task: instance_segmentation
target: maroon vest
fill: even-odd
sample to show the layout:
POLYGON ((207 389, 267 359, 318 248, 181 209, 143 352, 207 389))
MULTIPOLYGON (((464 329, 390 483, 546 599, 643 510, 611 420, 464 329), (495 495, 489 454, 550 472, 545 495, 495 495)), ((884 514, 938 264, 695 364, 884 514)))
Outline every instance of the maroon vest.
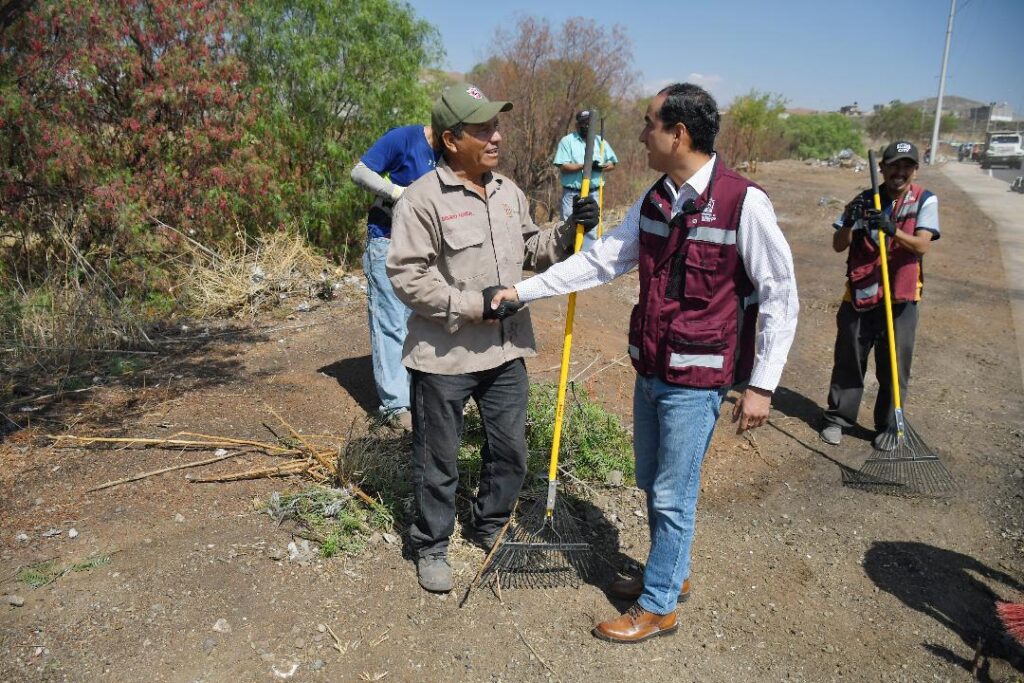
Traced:
MULTIPOLYGON (((865 230, 854 231, 847 262, 847 273, 852 304, 858 311, 866 311, 878 305, 884 298, 882 283, 880 253, 878 245, 865 230)), ((889 239, 887 243, 887 258, 889 267, 891 294, 894 302, 912 302, 918 299, 918 284, 921 277, 921 257, 907 249, 901 248, 895 240, 889 239)), ((911 184, 907 191, 894 206, 890 217, 898 230, 913 236, 916 229, 918 211, 923 201, 929 194, 920 186, 911 184)), ((871 190, 866 190, 864 196, 870 203, 873 199, 871 190)))
POLYGON ((721 165, 716 158, 708 188, 695 202, 671 219, 671 200, 663 186, 664 177, 650 189, 641 204, 639 266, 640 296, 630 318, 629 350, 635 370, 643 376, 657 376, 670 384, 702 388, 722 388, 748 379, 752 370, 758 306, 753 286, 747 276, 736 247, 737 230, 746 190, 757 185, 721 165))

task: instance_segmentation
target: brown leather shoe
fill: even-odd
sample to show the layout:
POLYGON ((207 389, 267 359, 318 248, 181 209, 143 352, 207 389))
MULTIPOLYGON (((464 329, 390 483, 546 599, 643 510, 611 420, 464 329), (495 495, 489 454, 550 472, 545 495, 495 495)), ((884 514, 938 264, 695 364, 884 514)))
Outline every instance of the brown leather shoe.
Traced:
POLYGON ((678 629, 675 612, 665 615, 659 615, 646 611, 635 603, 621 616, 599 623, 591 632, 597 637, 607 641, 621 643, 631 643, 640 642, 653 637, 671 634, 678 629))
MULTIPOLYGON (((632 577, 628 578, 622 578, 614 580, 608 587, 608 593, 613 597, 626 600, 635 600, 639 598, 643 591, 643 582, 642 577, 632 577)), ((684 602, 689 599, 690 593, 690 580, 686 579, 683 583, 681 589, 677 602, 684 602)))

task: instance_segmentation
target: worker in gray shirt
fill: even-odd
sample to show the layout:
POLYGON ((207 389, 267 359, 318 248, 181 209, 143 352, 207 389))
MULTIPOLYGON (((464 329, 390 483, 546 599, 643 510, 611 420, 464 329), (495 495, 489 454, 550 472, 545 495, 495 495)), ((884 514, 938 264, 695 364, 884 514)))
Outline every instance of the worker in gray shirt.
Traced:
POLYGON ((488 550, 511 513, 525 477, 527 452, 525 436, 528 384, 524 358, 537 354, 529 312, 511 304, 492 309, 489 302, 498 290, 522 279, 523 269, 542 270, 571 253, 577 222, 589 229, 598 223, 598 207, 592 198, 577 201, 568 222, 553 230, 540 230, 529 216, 526 196, 511 180, 496 172, 502 136, 498 131, 498 114, 512 109, 511 102, 489 101, 475 86, 464 83, 447 87, 432 109, 432 127, 442 156, 435 169, 408 187, 396 206, 387 271, 398 297, 412 309, 402 358, 411 372, 415 517, 409 535, 417 553, 417 576, 423 589, 447 593, 454 585, 446 551, 454 528, 458 454, 465 406, 472 397, 478 406, 485 436, 478 492, 471 505, 472 523, 466 537, 488 550))

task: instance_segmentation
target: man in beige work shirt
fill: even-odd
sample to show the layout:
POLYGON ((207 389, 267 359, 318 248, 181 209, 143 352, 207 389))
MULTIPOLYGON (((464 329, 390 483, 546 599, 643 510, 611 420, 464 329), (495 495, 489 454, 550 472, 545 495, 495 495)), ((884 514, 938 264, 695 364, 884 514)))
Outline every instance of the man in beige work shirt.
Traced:
POLYGON ((576 201, 573 214, 561 228, 541 232, 531 219, 525 194, 509 179, 494 172, 499 159, 498 113, 512 109, 511 102, 491 102, 475 87, 465 83, 447 87, 432 109, 432 126, 443 157, 436 167, 407 188, 395 207, 387 271, 397 296, 412 309, 402 360, 411 373, 415 518, 409 534, 417 553, 417 572, 420 585, 429 591, 446 592, 454 587, 446 550, 454 528, 458 454, 465 406, 471 396, 477 403, 485 435, 478 492, 472 504, 472 525, 466 537, 488 550, 511 513, 526 474, 525 424, 529 384, 523 359, 537 354, 529 312, 512 305, 492 309, 489 302, 500 288, 522 280, 523 268, 539 271, 570 254, 577 221, 589 229, 598 223, 598 209, 592 198, 576 201))

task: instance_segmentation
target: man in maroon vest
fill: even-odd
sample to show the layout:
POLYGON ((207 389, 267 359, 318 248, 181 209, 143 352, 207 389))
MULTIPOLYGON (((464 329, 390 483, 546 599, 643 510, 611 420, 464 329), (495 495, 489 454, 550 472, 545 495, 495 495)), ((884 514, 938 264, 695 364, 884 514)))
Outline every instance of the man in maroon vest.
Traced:
POLYGON ((705 90, 692 84, 675 84, 659 92, 648 108, 640 138, 648 150, 650 167, 664 174, 629 210, 621 224, 587 250, 498 294, 492 301, 493 308, 505 300, 523 302, 598 286, 638 267, 641 291, 629 324, 628 349, 637 373, 634 395, 634 443, 637 485, 646 492, 651 545, 643 577, 616 580, 608 589, 613 596, 637 601, 623 615, 600 623, 594 630, 596 637, 615 642, 635 642, 677 630, 675 604, 689 595, 689 566, 701 467, 726 391, 737 382, 748 382, 731 415, 741 432, 764 424, 793 338, 799 308, 791 254, 768 198, 760 188, 723 165, 713 149, 721 118, 714 100, 705 90))
POLYGON ((875 369, 879 387, 873 414, 875 434, 872 444, 878 450, 891 450, 894 444, 884 436, 894 414, 894 407, 883 298, 878 240, 883 236, 887 242, 897 360, 901 396, 906 396, 918 318, 918 306, 923 286, 923 256, 933 239, 939 239, 938 201, 935 195, 913 182, 918 168, 918 150, 911 142, 897 140, 884 149, 880 166, 884 182, 880 188, 882 212, 873 211, 873 192, 869 189, 857 194, 834 224, 833 247, 839 253, 848 250, 846 291, 837 315, 837 334, 827 407, 820 436, 827 444, 839 445, 843 428, 852 428, 856 422, 863 391, 868 358, 874 346, 875 369))

